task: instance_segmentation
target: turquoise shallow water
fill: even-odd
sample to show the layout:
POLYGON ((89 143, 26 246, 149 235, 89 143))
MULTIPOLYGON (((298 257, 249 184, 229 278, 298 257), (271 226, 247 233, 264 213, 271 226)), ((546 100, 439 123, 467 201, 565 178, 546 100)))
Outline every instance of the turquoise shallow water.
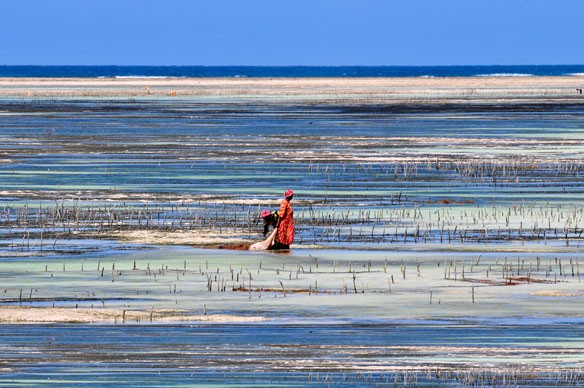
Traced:
POLYGON ((0 381, 7 386, 86 385, 93 386, 240 385, 384 385, 414 377, 419 385, 474 385, 447 371, 482 370, 484 387, 515 377, 524 386, 544 386, 555 380, 580 384, 582 366, 581 259, 584 130, 583 109, 559 104, 539 110, 476 107, 448 110, 426 107, 408 111, 279 103, 267 105, 192 98, 168 101, 98 100, 3 101, 0 125, 0 245, 0 301, 4 306, 111 307, 122 309, 178 308, 195 313, 219 313, 268 316, 272 321, 251 325, 150 324, 86 325, 0 325, 0 381), (257 212, 276 206, 285 188, 296 190, 297 245, 289 255, 194 249, 187 246, 164 247, 105 240, 106 234, 82 235, 109 228, 121 233, 133 228, 156 232, 212 229, 218 233, 254 241, 260 238, 257 212), (240 273, 236 286, 252 278, 253 293, 206 291, 210 277, 213 285, 240 273), (517 284, 509 287, 499 284, 514 278, 517 284), (280 289, 303 291, 284 296, 280 289), (516 370, 542 373, 515 375, 516 370), (310 245, 344 249, 316 249, 310 245))
POLYGON ((19 114, 3 116, 0 153, 12 163, 0 163, 0 176, 4 190, 65 191, 92 190, 142 192, 204 193, 251 196, 279 194, 284 188, 293 187, 307 198, 328 194, 379 197, 400 191, 433 197, 439 192, 469 188, 478 200, 490 200, 492 196, 503 196, 500 187, 506 181, 499 168, 499 182, 490 179, 487 185, 472 176, 464 177, 451 169, 440 169, 436 162, 473 160, 509 164, 527 157, 542 165, 535 176, 524 170, 520 175, 520 189, 530 191, 534 183, 558 181, 566 184, 566 189, 580 186, 578 175, 558 176, 557 168, 571 162, 579 165, 584 138, 580 112, 572 109, 543 115, 516 113, 501 117, 482 112, 443 115, 433 111, 412 115, 383 111, 363 113, 349 110, 340 115, 347 107, 324 107, 315 109, 310 106, 281 106, 264 109, 253 105, 229 109, 221 104, 202 104, 194 99, 178 102, 142 103, 78 102, 62 101, 23 107, 15 103, 4 106, 19 114))
MULTIPOLYGON (((575 237, 584 221, 563 222, 569 214, 554 219, 555 224, 526 219, 503 223, 504 215, 512 206, 533 206, 548 215, 552 209, 578 208, 583 191, 584 130, 581 109, 574 105, 541 106, 541 111, 521 106, 465 106, 444 108, 421 105, 416 112, 377 107, 274 103, 208 101, 196 97, 171 100, 36 100, 33 105, 14 100, 5 102, 1 120, 0 171, 3 204, 33 208, 55 206, 57 198, 89 209, 112 205, 141 210, 154 206, 167 206, 160 212, 162 220, 207 218, 207 225, 220 217, 225 227, 236 225, 240 236, 247 239, 257 227, 257 216, 262 209, 275 207, 284 190, 294 188, 299 241, 315 243, 376 242, 400 241, 418 228, 429 229, 425 237, 437 242, 450 238, 443 230, 434 212, 441 210, 452 211, 452 220, 462 211, 465 223, 455 230, 471 229, 467 235, 477 237, 484 228, 471 213, 497 206, 502 210, 488 235, 518 236, 518 227, 535 230, 545 225, 550 236, 567 227, 575 237), (396 223, 404 206, 407 212, 417 206, 427 219, 408 218, 396 223), (385 217, 369 217, 380 209, 386 209, 385 217), (180 214, 173 206, 178 203, 182 206, 180 214), (427 227, 433 214, 433 227, 427 227), (444 209, 443 202, 454 204, 444 209)), ((454 236, 455 225, 446 225, 454 236)))

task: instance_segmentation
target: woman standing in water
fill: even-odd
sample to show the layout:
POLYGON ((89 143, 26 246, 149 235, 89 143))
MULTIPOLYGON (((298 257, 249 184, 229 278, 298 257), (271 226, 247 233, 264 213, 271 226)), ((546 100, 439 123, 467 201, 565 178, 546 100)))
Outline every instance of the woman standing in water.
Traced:
POLYGON ((295 232, 293 214, 293 210, 290 203, 294 194, 292 190, 287 190, 284 195, 285 199, 282 201, 279 212, 278 211, 279 219, 277 238, 273 249, 289 249, 290 244, 293 242, 295 232))

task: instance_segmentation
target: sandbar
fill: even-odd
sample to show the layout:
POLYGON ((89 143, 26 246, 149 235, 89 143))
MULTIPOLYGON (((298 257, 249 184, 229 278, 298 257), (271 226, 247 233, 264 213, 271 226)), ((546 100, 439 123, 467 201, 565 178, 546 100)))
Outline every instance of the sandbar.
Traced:
POLYGON ((195 314, 180 310, 159 309, 147 311, 91 308, 39 307, 11 307, 1 306, 0 311, 0 323, 25 323, 34 324, 57 323, 136 323, 203 322, 230 323, 241 322, 259 322, 267 320, 261 316, 244 316, 224 314, 195 314))
POLYGON ((584 86, 584 76, 514 77, 497 76, 491 77, 341 78, 165 78, 161 79, 137 78, 0 78, 0 98, 38 99, 57 98, 135 98, 156 100, 181 98, 223 100, 237 100, 241 102, 261 101, 274 103, 287 102, 322 104, 413 104, 492 103, 500 104, 521 102, 531 104, 544 103, 584 103, 584 96, 577 91, 584 86))

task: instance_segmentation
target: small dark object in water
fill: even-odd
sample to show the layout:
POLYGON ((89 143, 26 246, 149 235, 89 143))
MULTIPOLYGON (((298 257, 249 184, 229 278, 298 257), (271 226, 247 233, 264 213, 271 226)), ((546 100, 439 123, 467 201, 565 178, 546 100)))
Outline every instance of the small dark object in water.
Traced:
POLYGON ((249 250, 249 248, 251 244, 243 243, 238 243, 240 244, 222 245, 218 245, 214 248, 220 249, 235 250, 249 250))
POLYGON ((243 243, 238 243, 236 244, 223 244, 208 246, 200 246, 192 245, 193 248, 203 248, 216 249, 237 250, 249 250, 249 248, 251 244, 243 243))

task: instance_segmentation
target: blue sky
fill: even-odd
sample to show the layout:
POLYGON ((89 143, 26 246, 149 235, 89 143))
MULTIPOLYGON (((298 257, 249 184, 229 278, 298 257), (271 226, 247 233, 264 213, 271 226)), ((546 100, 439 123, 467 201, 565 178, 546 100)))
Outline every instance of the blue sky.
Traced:
POLYGON ((1 0, 0 5, 0 64, 9 65, 265 65, 422 65, 555 64, 584 64, 584 0, 268 0, 1 0))

